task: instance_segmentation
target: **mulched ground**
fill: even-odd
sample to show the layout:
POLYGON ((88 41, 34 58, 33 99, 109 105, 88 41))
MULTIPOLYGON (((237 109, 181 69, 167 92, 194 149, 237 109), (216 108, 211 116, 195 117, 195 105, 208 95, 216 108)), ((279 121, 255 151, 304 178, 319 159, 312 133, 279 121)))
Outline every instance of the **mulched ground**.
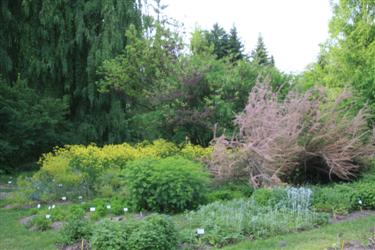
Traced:
POLYGON ((356 211, 346 215, 336 215, 336 216, 332 218, 331 223, 334 224, 344 221, 352 220, 373 215, 375 215, 375 211, 371 210, 364 210, 360 211, 356 211))

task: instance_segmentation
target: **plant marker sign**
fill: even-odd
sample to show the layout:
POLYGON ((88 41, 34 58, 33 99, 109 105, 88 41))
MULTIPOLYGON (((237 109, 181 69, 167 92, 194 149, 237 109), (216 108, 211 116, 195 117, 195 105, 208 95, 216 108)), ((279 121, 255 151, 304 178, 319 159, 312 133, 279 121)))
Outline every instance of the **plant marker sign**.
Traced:
POLYGON ((12 184, 12 181, 8 181, 8 184, 12 184))
POLYGON ((123 208, 124 213, 125 212, 128 212, 128 208, 123 208))
POLYGON ((50 219, 51 215, 49 214, 48 213, 45 217, 46 219, 50 219))
POLYGON ((41 204, 37 204, 37 208, 40 209, 41 208, 41 204))
POLYGON ((67 198, 64 196, 61 198, 63 201, 66 201, 67 198))
POLYGON ((94 207, 90 207, 90 212, 95 212, 96 210, 96 208, 94 207))
POLYGON ((108 209, 111 209, 111 205, 106 205, 107 210, 108 209))
POLYGON ((78 199, 81 200, 82 200, 82 196, 78 196, 78 199))
POLYGON ((203 228, 198 228, 196 231, 197 235, 204 235, 205 232, 203 228))
POLYGON ((56 208, 55 207, 55 205, 52 205, 52 209, 56 208))
POLYGON ((62 187, 64 185, 62 184, 58 184, 58 187, 62 187))
POLYGON ((51 210, 51 206, 48 206, 48 210, 51 210))

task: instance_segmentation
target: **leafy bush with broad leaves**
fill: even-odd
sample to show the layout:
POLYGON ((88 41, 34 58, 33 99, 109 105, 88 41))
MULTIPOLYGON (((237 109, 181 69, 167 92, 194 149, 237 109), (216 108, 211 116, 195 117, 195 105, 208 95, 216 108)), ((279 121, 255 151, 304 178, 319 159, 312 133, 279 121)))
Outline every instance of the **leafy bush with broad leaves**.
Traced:
POLYGON ((176 229, 174 225, 168 217, 161 215, 152 215, 149 216, 137 226, 134 230, 130 235, 128 239, 128 249, 137 250, 157 249, 162 250, 172 250, 177 248, 178 239, 176 229))
POLYGON ((345 214, 354 210, 363 209, 375 209, 375 182, 371 181, 368 181, 368 179, 364 179, 359 181, 351 183, 336 184, 336 185, 324 187, 318 187, 314 188, 313 199, 313 206, 317 211, 321 211, 328 212, 336 214, 345 214))
POLYGON ((72 244, 78 241, 84 239, 88 240, 89 239, 91 235, 92 229, 91 225, 88 220, 82 217, 78 216, 76 217, 71 217, 64 225, 60 231, 60 236, 58 241, 60 244, 67 245, 72 244))
POLYGON ((349 186, 341 184, 342 185, 327 186, 329 187, 314 188, 313 196, 313 200, 312 207, 318 211, 327 212, 337 214, 345 214, 353 210, 354 206, 353 202, 353 198, 355 195, 355 190, 349 186))
POLYGON ((125 181, 128 187, 130 202, 134 205, 135 209, 162 212, 178 212, 195 208, 204 201, 209 180, 208 175, 201 164, 179 157, 169 157, 163 159, 149 158, 130 162, 124 171, 125 181))
POLYGON ((167 216, 154 214, 147 217, 143 220, 128 220, 124 222, 112 222, 106 219, 96 226, 91 239, 93 249, 120 250, 128 249, 131 250, 146 250, 150 249, 169 250, 176 249, 177 245, 177 233, 174 225, 170 219, 167 216))
POLYGON ((108 220, 104 220, 94 228, 93 234, 91 240, 92 249, 96 250, 100 250, 104 249, 109 250, 120 250, 127 249, 127 243, 128 235, 124 233, 125 231, 122 224, 112 222, 108 220))

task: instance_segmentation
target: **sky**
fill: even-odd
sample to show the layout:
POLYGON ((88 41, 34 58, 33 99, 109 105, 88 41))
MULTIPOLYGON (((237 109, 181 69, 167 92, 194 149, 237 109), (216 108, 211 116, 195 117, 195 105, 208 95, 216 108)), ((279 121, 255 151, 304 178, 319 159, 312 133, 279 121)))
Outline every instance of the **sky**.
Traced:
POLYGON ((258 36, 261 34, 268 50, 270 54, 274 56, 277 67, 285 72, 292 72, 297 73, 303 71, 307 65, 315 61, 319 52, 319 44, 324 42, 328 37, 328 23, 331 16, 331 11, 330 0, 162 0, 162 4, 168 5, 163 14, 182 22, 188 35, 197 27, 205 29, 211 29, 214 23, 217 23, 228 31, 234 25, 236 26, 240 37, 245 46, 245 51, 249 52, 255 47, 258 36))

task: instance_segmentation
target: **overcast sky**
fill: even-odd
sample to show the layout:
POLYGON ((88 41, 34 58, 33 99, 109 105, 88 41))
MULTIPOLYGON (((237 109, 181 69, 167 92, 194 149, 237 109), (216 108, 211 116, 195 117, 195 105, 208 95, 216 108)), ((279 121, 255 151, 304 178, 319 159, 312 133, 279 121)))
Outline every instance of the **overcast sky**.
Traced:
POLYGON ((197 26, 206 29, 211 29, 214 23, 217 22, 228 31, 234 24, 237 28, 240 36, 245 46, 245 51, 248 52, 254 48, 259 33, 261 33, 270 54, 274 55, 277 67, 282 70, 288 72, 300 72, 310 63, 316 60, 319 50, 319 44, 325 41, 328 37, 328 23, 331 16, 330 0, 162 0, 162 4, 166 4, 169 6, 164 11, 165 14, 185 24, 185 28, 188 34, 197 26))

